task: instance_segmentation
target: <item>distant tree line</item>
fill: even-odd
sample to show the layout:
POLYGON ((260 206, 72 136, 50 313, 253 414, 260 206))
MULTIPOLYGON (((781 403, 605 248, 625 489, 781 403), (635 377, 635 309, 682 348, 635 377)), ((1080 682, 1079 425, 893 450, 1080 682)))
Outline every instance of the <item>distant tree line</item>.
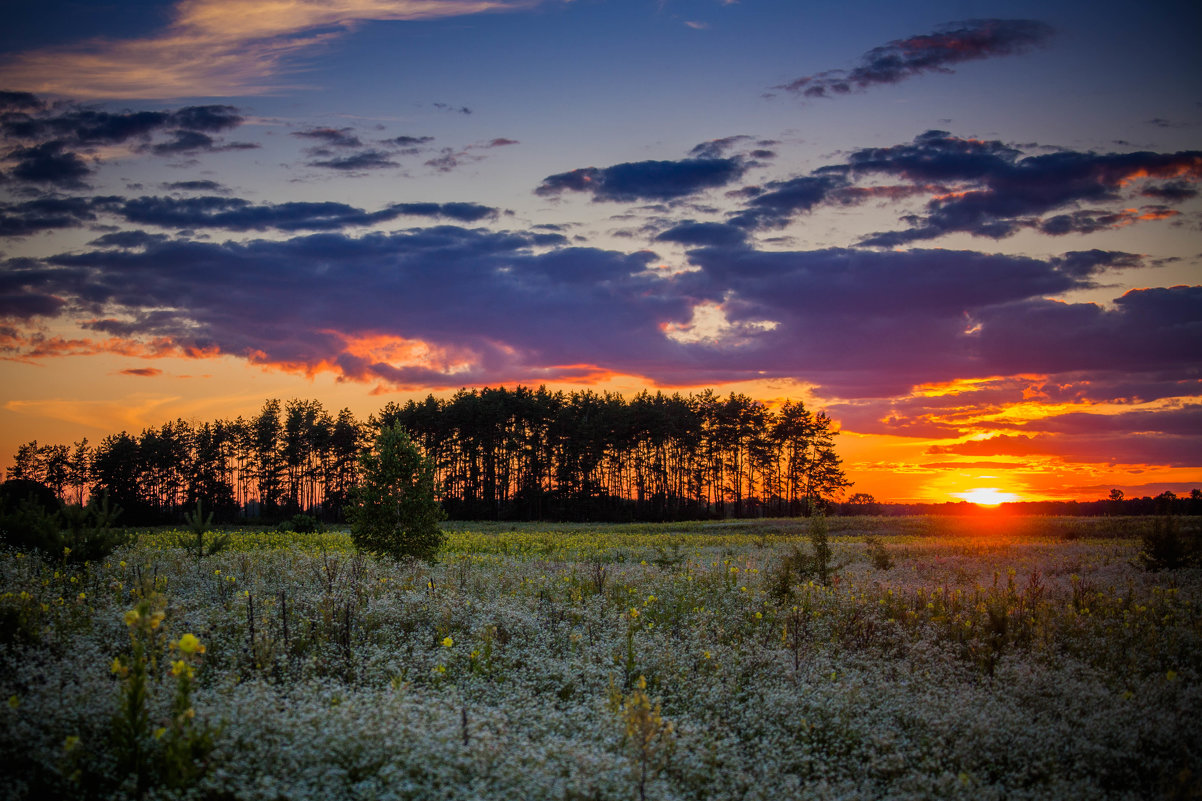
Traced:
POLYGON ((997 511, 1010 514, 1056 516, 1135 516, 1202 515, 1202 489, 1195 488, 1187 495, 1179 495, 1171 491, 1164 491, 1158 495, 1128 498, 1119 489, 1112 490, 1107 498, 1090 501, 1034 501, 1002 503, 996 507, 983 507, 966 501, 942 503, 878 503, 869 495, 857 493, 844 502, 832 505, 834 510, 843 515, 872 515, 895 516, 930 515, 949 516, 991 514, 997 511))
POLYGON ((400 422, 432 463, 440 499, 448 514, 455 519, 658 520, 804 514, 835 501, 849 485, 835 450, 831 418, 791 401, 773 409, 745 395, 641 393, 628 401, 618 394, 583 391, 568 393, 521 387, 462 390, 450 398, 390 404, 361 422, 346 408, 333 415, 315 400, 268 401, 254 417, 201 423, 178 419, 140 432, 109 435, 94 447, 85 439, 70 445, 21 444, 6 475, 45 484, 63 501, 79 503, 102 492, 125 511, 121 521, 133 524, 176 522, 199 501, 221 521, 256 519, 269 522, 304 512, 329 522, 343 522, 347 503, 359 477, 359 456, 382 429, 400 422))

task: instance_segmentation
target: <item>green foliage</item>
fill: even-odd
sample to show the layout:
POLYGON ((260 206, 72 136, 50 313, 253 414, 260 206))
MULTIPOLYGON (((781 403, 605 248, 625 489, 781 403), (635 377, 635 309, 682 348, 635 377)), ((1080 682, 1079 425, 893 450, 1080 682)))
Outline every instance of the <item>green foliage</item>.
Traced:
POLYGON ((1151 530, 1143 536, 1141 549, 1138 555, 1139 562, 1146 570, 1155 571, 1185 567, 1198 562, 1198 546, 1196 534, 1182 532, 1176 518, 1169 516, 1155 518, 1151 530))
POLYGON ((290 520, 279 523, 276 529, 281 532, 291 532, 305 534, 320 533, 325 529, 314 516, 302 513, 297 513, 290 520))
POLYGON ((877 570, 889 570, 893 565, 893 560, 888 550, 881 540, 875 536, 869 536, 865 538, 865 543, 868 549, 870 561, 877 570))
POLYGON ((122 510, 110 503, 106 495, 99 498, 93 497, 87 505, 69 504, 57 510, 49 510, 33 497, 24 498, 11 509, 0 507, 0 530, 5 544, 18 549, 37 551, 48 560, 64 559, 72 563, 96 562, 103 559, 130 540, 129 533, 114 526, 122 510))
POLYGON ((206 517, 203 512, 203 503, 198 499, 193 513, 185 513, 185 520, 190 532, 182 535, 180 544, 199 560, 205 556, 210 556, 228 547, 230 539, 228 534, 221 534, 211 539, 206 544, 206 536, 209 532, 212 525, 213 517, 212 511, 206 517))
POLYGON ((435 497, 432 463, 424 457, 402 426, 395 425, 382 429, 370 451, 360 457, 361 479, 353 494, 354 504, 351 511, 351 533, 353 542, 361 550, 396 559, 413 558, 433 562, 446 537, 437 524, 446 517, 435 497))
POLYGON ((94 496, 85 507, 74 504, 67 505, 60 514, 63 524, 59 537, 62 549, 68 560, 78 563, 101 561, 119 547, 129 543, 131 536, 126 530, 117 528, 115 524, 122 511, 118 506, 111 504, 107 495, 103 495, 98 499, 94 496))
POLYGON ((827 521, 823 514, 817 512, 809 519, 809 531, 810 553, 805 553, 794 543, 769 576, 767 591, 774 600, 783 604, 793 598, 795 584, 812 577, 824 586, 829 586, 832 577, 844 564, 833 564, 833 552, 829 542, 827 521))
POLYGON ((207 723, 198 723, 191 698, 195 672, 205 648, 193 634, 186 634, 168 645, 165 618, 165 601, 159 593, 151 593, 125 614, 130 640, 130 652, 114 658, 111 669, 121 682, 120 708, 112 720, 111 738, 119 773, 134 780, 136 796, 142 797, 153 787, 183 788, 193 783, 203 774, 218 731, 207 723), (151 695, 162 690, 159 680, 160 662, 170 661, 169 675, 175 680, 170 716, 165 725, 152 728, 151 695))
POLYGON ((47 509, 32 496, 28 496, 15 501, 0 501, 0 536, 4 545, 23 551, 37 550, 55 554, 61 552, 58 545, 59 521, 57 512, 47 509))

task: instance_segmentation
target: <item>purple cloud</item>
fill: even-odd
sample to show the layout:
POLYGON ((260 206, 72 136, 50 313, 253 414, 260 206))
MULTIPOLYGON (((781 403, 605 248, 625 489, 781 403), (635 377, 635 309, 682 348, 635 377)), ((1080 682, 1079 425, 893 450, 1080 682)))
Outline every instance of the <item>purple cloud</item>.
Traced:
POLYGON ((986 19, 952 23, 932 33, 892 41, 865 53, 858 65, 849 70, 837 69, 799 78, 776 88, 811 97, 827 97, 865 90, 873 86, 893 84, 929 72, 951 73, 950 67, 964 62, 1020 53, 1047 42, 1054 30, 1045 23, 1032 20, 986 19))

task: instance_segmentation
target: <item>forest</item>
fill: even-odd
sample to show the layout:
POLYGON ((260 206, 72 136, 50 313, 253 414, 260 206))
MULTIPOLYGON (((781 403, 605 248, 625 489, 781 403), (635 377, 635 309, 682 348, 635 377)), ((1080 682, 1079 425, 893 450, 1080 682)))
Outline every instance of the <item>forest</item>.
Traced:
POLYGON ((640 393, 628 401, 617 393, 518 388, 462 389, 450 398, 389 403, 362 422, 348 408, 332 414, 317 400, 268 400, 254 417, 201 422, 178 419, 133 434, 122 430, 93 445, 84 439, 70 445, 21 444, 6 475, 10 479, 35 481, 49 487, 63 502, 78 503, 103 494, 122 509, 124 524, 146 525, 177 522, 199 502, 221 522, 285 520, 301 512, 331 523, 343 522, 345 507, 357 480, 359 456, 382 428, 400 423, 433 463, 440 502, 453 519, 619 521, 803 515, 838 498, 849 485, 834 447, 836 432, 829 417, 790 400, 774 408, 744 395, 640 393))

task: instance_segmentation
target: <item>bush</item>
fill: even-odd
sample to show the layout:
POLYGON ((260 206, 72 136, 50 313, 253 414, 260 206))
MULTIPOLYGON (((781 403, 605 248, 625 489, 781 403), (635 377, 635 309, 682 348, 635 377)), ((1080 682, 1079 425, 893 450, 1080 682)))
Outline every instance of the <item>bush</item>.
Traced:
POLYGON ((425 458, 400 424, 381 430, 370 452, 364 453, 359 460, 362 470, 360 483, 353 493, 353 505, 350 516, 352 541, 361 550, 396 559, 411 558, 433 561, 446 537, 437 525, 445 516, 435 497, 432 463, 425 458))
POLYGON ((1197 561, 1198 553, 1196 534, 1181 532, 1176 517, 1165 516, 1154 519, 1151 531, 1143 536, 1141 549, 1138 557, 1141 564, 1146 570, 1155 571, 1189 566, 1197 561))
POLYGON ((282 522, 277 526, 277 530, 281 532, 290 532, 304 534, 317 533, 321 532, 325 529, 316 518, 308 514, 298 513, 293 516, 290 520, 282 522))
POLYGON ((94 497, 85 507, 75 504, 50 508, 37 496, 29 495, 12 507, 5 501, 0 501, 0 533, 4 544, 17 549, 40 552, 44 558, 54 560, 62 558, 74 563, 102 560, 116 549, 129 541, 129 533, 114 526, 121 509, 109 504, 107 495, 98 499, 94 497))

